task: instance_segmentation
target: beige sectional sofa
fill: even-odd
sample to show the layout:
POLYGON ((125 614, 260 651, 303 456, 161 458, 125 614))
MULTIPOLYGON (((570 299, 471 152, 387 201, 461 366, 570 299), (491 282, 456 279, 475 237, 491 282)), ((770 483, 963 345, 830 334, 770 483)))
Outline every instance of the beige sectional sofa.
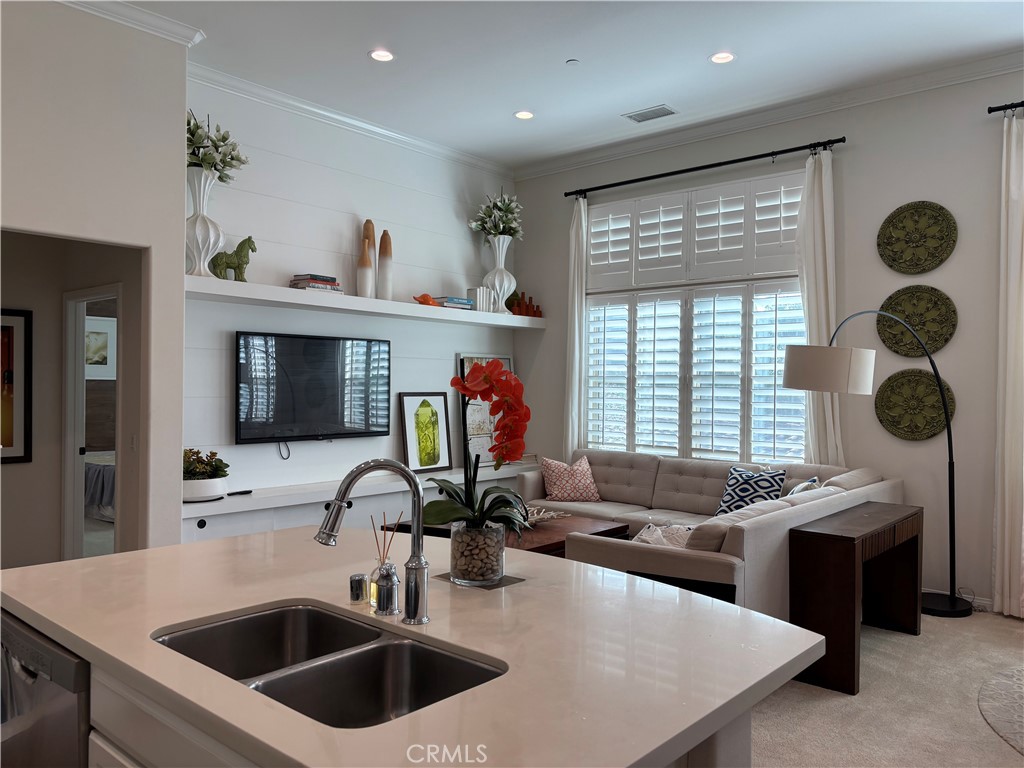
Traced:
POLYGON ((540 469, 519 474, 519 491, 529 505, 588 517, 628 523, 631 537, 647 524, 696 526, 690 536, 694 549, 653 545, 580 534, 568 535, 565 557, 655 579, 726 600, 787 621, 788 617, 788 529, 868 501, 903 502, 903 487, 901 479, 885 479, 875 470, 804 464, 772 465, 772 469, 788 470, 780 500, 760 502, 728 515, 715 517, 731 465, 758 472, 762 466, 713 460, 666 458, 629 452, 578 450, 572 457, 573 463, 585 454, 589 460, 601 502, 548 502, 540 469), (796 485, 814 476, 828 486, 787 496, 796 485))

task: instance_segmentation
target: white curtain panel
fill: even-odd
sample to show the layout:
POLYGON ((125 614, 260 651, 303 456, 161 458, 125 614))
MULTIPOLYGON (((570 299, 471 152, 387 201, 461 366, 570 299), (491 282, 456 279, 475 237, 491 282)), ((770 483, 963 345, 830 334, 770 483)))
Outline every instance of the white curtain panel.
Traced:
POLYGON ((1004 117, 1003 163, 1001 188, 1000 273, 998 360, 996 409, 997 429, 993 570, 993 610, 1017 617, 1024 617, 1024 544, 1021 537, 1024 524, 1024 194, 1024 130, 1019 119, 1014 115, 1004 117))
MULTIPOLYGON (((807 326, 808 344, 826 346, 839 322, 836 311, 835 235, 832 167, 832 151, 826 150, 811 155, 806 162, 804 188, 799 209, 796 237, 799 277, 807 326)), ((807 392, 807 406, 805 462, 845 466, 837 395, 831 393, 807 392)))
POLYGON ((567 342, 567 370, 565 404, 564 461, 570 462, 573 451, 585 445, 586 420, 584 410, 585 399, 583 365, 583 356, 585 348, 586 304, 587 213, 587 201, 585 197, 577 197, 571 223, 569 238, 569 278, 567 316, 568 335, 567 342))

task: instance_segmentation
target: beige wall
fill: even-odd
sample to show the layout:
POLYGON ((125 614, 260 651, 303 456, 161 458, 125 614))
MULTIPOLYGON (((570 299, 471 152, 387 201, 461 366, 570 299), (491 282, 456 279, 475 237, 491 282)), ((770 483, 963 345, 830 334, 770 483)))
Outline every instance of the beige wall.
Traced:
POLYGON ((2 257, 1 299, 4 308, 25 309, 33 311, 32 432, 32 462, 5 464, 0 469, 0 567, 14 567, 58 560, 61 554, 62 514, 64 331, 64 292, 118 283, 122 286, 118 329, 121 376, 117 383, 121 400, 117 429, 120 497, 117 533, 120 551, 140 547, 140 502, 141 456, 137 448, 143 415, 141 404, 141 363, 142 253, 138 250, 8 232, 0 234, 2 257))
MULTIPOLYGON (((1019 99, 1024 79, 1019 72, 952 86, 542 177, 517 181, 516 190, 526 209, 517 278, 532 289, 548 317, 548 329, 542 336, 516 336, 516 367, 524 376, 535 416, 530 426, 529 449, 559 457, 562 451, 568 231, 573 201, 562 196, 564 191, 846 135, 848 142, 835 150, 835 190, 840 314, 877 307, 896 288, 918 283, 936 286, 951 296, 959 311, 959 327, 952 341, 935 356, 938 367, 955 392, 957 403, 954 431, 957 460, 958 548, 958 585, 990 599, 993 493, 996 300, 998 260, 998 194, 1001 136, 1000 117, 986 114, 986 107, 1019 99), (903 276, 887 268, 878 257, 875 240, 880 223, 897 206, 920 199, 936 201, 952 211, 959 225, 959 242, 950 259, 936 270, 919 276, 903 276)), ((875 419, 872 397, 844 399, 846 456, 851 466, 872 466, 905 480, 907 501, 925 507, 925 587, 944 591, 947 585, 946 445, 943 437, 910 444, 888 434, 875 419)), ((923 366, 922 361, 898 357, 881 346, 869 318, 844 327, 842 344, 878 348, 875 385, 898 369, 923 366)), ((668 188, 770 172, 772 166, 764 162, 648 185, 591 195, 591 204, 668 188)), ((804 156, 778 160, 773 170, 803 168, 804 156)))
POLYGON ((142 250, 142 360, 140 368, 143 398, 139 449, 143 468, 139 503, 144 519, 144 540, 151 545, 177 542, 180 535, 180 471, 182 381, 184 166, 181 160, 183 114, 185 110, 186 56, 185 47, 57 3, 6 3, 2 4, 2 153, 0 226, 6 229, 136 247, 142 250))

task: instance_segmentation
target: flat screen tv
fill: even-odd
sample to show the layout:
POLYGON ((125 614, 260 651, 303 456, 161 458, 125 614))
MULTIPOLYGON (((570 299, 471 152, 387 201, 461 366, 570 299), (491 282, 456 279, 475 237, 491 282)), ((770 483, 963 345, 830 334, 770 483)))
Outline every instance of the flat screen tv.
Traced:
POLYGON ((386 340, 344 338, 238 331, 236 335, 236 444, 312 440, 388 435, 390 428, 390 342, 386 340))

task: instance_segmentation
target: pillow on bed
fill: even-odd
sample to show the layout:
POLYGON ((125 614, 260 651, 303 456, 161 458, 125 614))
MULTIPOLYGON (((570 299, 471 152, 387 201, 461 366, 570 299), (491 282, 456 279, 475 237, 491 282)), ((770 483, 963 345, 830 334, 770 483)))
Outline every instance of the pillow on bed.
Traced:
POLYGON ((756 473, 733 465, 729 471, 724 492, 716 516, 727 514, 760 501, 775 500, 780 498, 786 474, 786 470, 770 470, 756 473))
POLYGON ((587 457, 583 456, 576 462, 570 466, 562 462, 541 457, 541 467, 547 500, 569 502, 596 502, 601 501, 587 457))

